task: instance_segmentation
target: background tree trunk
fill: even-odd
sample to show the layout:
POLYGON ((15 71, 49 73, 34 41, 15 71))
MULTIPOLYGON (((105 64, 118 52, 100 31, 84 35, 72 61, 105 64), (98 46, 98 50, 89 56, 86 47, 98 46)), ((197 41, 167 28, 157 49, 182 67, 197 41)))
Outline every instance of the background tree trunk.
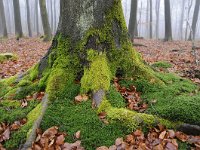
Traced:
POLYGON ((32 32, 31 25, 30 14, 29 1, 30 0, 26 0, 27 14, 27 21, 28 29, 28 33, 29 37, 32 37, 32 32))
POLYGON ((183 40, 183 26, 184 22, 185 10, 185 0, 182 1, 182 7, 181 16, 180 20, 181 18, 180 23, 179 29, 180 39, 183 40))
POLYGON ((153 12, 152 4, 152 0, 150 0, 150 39, 154 38, 153 37, 153 28, 152 30, 153 26, 152 24, 153 22, 153 14, 152 10, 153 12))
POLYGON ((192 27, 192 31, 190 33, 189 40, 195 39, 196 29, 198 17, 199 14, 200 0, 196 0, 194 12, 193 16, 192 27))
POLYGON ((47 11, 46 4, 45 0, 39 0, 40 4, 39 2, 40 6, 40 10, 42 21, 43 28, 44 32, 44 37, 45 35, 44 40, 44 41, 48 41, 51 40, 52 37, 51 30, 48 17, 47 11))
POLYGON ((13 0, 14 13, 15 27, 15 32, 17 37, 19 38, 23 37, 23 34, 21 22, 21 16, 20 9, 19 0, 13 0))
POLYGON ((137 24, 137 0, 132 0, 131 3, 131 10, 129 22, 129 28, 128 28, 131 41, 134 41, 134 37, 137 24))
POLYGON ((160 21, 159 23, 160 19, 160 0, 156 0, 156 39, 159 39, 159 25, 160 21))
POLYGON ((170 0, 165 0, 164 3, 165 7, 164 5, 165 9, 165 40, 167 41, 172 40, 172 34, 171 19, 171 11, 170 4, 170 0))
POLYGON ((39 32, 39 23, 38 20, 39 18, 38 15, 39 17, 38 10, 39 3, 38 2, 40 1, 36 0, 35 0, 35 18, 36 32, 36 33, 38 37, 40 33, 39 32))
POLYGON ((8 36, 6 24, 5 13, 4 7, 3 0, 0 0, 0 18, 2 23, 3 33, 3 37, 7 37, 8 36))

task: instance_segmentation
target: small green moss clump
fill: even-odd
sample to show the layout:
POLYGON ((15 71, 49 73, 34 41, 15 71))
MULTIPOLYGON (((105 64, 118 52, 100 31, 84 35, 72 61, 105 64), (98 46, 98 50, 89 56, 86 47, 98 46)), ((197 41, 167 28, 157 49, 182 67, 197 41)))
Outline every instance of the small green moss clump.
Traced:
POLYGON ((1 63, 7 60, 17 60, 17 56, 11 53, 4 53, 0 54, 0 63, 1 63))
POLYGON ((154 63, 150 66, 157 68, 165 68, 165 69, 173 67, 172 66, 172 64, 168 62, 164 61, 159 61, 154 63))

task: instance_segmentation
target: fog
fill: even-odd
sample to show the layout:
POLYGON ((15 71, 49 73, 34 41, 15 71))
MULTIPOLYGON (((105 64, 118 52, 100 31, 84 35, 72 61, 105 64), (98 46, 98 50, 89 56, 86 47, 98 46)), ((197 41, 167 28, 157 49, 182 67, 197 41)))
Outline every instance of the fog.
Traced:
MULTIPOLYGON (((172 31, 174 40, 178 40, 182 39, 184 40, 188 38, 190 31, 190 27, 192 23, 193 13, 194 12, 195 0, 171 0, 171 13, 172 31), (191 4, 191 8, 189 12, 189 10, 191 4), (183 31, 180 29, 183 28, 183 31)), ((149 19, 150 9, 147 7, 149 0, 138 0, 137 21, 138 31, 139 37, 149 38, 149 26, 150 22, 149 19)), ((14 0, 3 0, 6 16, 6 23, 9 36, 14 36, 15 31, 14 26, 13 4, 12 1, 14 0)), ((31 28, 35 36, 36 34, 36 10, 39 12, 39 19, 38 17, 39 25, 39 30, 42 36, 43 32, 41 21, 40 12, 39 6, 37 10, 36 7, 36 0, 29 0, 30 9, 31 15, 31 28)), ((164 38, 165 27, 164 12, 164 0, 160 0, 159 20, 159 40, 164 38)), ((20 0, 20 8, 22 23, 22 29, 26 37, 28 32, 26 14, 27 16, 26 4, 26 0, 20 0)), ((50 1, 57 6, 53 8, 53 15, 55 12, 56 18, 56 24, 58 24, 60 10, 59 5, 59 0, 46 0, 48 14, 50 23, 52 21, 50 15, 51 17, 51 11, 50 1)), ((122 0, 123 9, 126 22, 128 27, 130 13, 130 8, 131 0, 122 0)), ((157 19, 156 10, 156 4, 159 0, 152 0, 153 12, 153 19, 152 23, 153 29, 153 38, 156 38, 156 17, 157 19)), ((198 18, 196 35, 196 39, 199 40, 200 38, 200 24, 199 20, 200 16, 198 18)), ((0 21, 0 33, 2 36, 2 25, 0 21)))

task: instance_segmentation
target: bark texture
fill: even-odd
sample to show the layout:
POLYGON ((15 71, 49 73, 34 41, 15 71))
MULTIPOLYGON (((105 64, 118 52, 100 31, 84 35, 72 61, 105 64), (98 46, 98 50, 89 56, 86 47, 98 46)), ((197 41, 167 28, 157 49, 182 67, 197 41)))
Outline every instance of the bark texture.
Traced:
POLYGON ((17 37, 20 38, 24 35, 23 34, 21 22, 21 16, 20 9, 19 0, 13 0, 14 12, 15 27, 15 32, 17 37))
POLYGON ((167 41, 172 40, 172 33, 171 18, 171 11, 170 4, 170 0, 166 0, 164 1, 165 9, 165 40, 167 41))
POLYGON ((5 15, 4 7, 3 0, 0 0, 0 17, 2 24, 3 33, 3 37, 7 37, 8 36, 6 24, 5 15))
POLYGON ((39 0, 40 4, 39 2, 40 6, 40 9, 42 21, 43 28, 44 32, 44 37, 45 35, 44 40, 44 41, 48 41, 51 40, 52 37, 50 25, 48 17, 46 5, 46 1, 44 0, 39 0))

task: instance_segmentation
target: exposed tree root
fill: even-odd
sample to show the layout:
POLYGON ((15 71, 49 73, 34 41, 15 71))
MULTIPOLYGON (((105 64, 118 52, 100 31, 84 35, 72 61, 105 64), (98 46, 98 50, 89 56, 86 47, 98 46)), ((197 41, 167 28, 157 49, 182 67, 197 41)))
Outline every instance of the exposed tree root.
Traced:
POLYGON ((41 101, 42 109, 41 107, 41 112, 37 119, 33 124, 33 127, 31 129, 31 133, 29 134, 25 143, 23 146, 22 150, 27 150, 30 146, 31 148, 32 143, 35 141, 36 135, 36 131, 40 126, 42 120, 46 110, 48 106, 48 94, 46 94, 43 98, 42 103, 41 101))

